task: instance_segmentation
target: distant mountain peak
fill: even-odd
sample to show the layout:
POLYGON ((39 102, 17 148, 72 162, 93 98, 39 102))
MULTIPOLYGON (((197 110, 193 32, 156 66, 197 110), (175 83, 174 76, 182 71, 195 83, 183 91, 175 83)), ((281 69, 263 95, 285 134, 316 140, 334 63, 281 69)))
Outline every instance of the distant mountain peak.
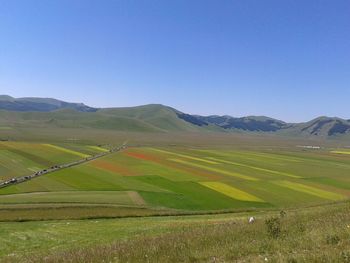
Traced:
POLYGON ((0 102, 2 100, 7 101, 5 100, 11 101, 15 99, 15 98, 12 97, 7 95, 0 95, 0 102))
POLYGON ((47 112, 62 109, 73 109, 78 111, 87 112, 93 112, 98 110, 88 106, 82 103, 72 103, 59 100, 51 98, 42 98, 32 97, 16 98, 6 95, 0 95, 0 109, 12 111, 32 111, 47 112))
POLYGON ((342 119, 337 117, 331 117, 321 116, 303 124, 296 124, 301 127, 300 128, 300 132, 315 136, 323 136, 323 137, 336 135, 350 133, 350 122, 347 120, 342 119))
POLYGON ((197 120, 204 122, 208 124, 212 124, 217 126, 226 130, 236 130, 253 131, 257 132, 260 131, 265 132, 269 132, 276 131, 283 128, 286 124, 285 122, 281 121, 271 118, 263 116, 252 116, 236 118, 231 116, 226 115, 222 116, 214 115, 209 116, 196 116, 197 120))

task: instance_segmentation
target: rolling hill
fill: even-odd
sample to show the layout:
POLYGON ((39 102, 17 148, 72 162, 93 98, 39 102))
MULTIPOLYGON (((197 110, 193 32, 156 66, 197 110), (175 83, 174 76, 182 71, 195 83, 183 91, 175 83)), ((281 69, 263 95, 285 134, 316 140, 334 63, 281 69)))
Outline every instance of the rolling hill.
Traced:
POLYGON ((286 128, 290 125, 282 121, 267 117, 263 116, 251 116, 239 118, 235 118, 230 116, 219 116, 213 115, 215 116, 197 116, 198 119, 208 124, 213 124, 220 127, 224 129, 235 129, 247 131, 259 131, 268 132, 277 131, 286 128))
POLYGON ((56 99, 48 98, 37 98, 33 97, 23 98, 14 98, 10 96, 6 95, 0 95, 0 109, 14 111, 34 111, 45 112, 52 111, 60 109, 74 109, 78 111, 85 112, 93 112, 97 110, 97 109, 87 106, 82 103, 72 103, 61 101, 56 99))
POLYGON ((111 108, 103 108, 99 109, 87 106, 82 103, 70 103, 54 99, 40 98, 22 98, 16 99, 3 94, 0 98, 0 127, 34 127, 43 128, 47 127, 62 128, 89 128, 122 131, 149 132, 207 132, 211 131, 222 132, 265 133, 292 136, 323 138, 340 137, 348 138, 350 131, 350 120, 340 119, 341 118, 320 117, 305 123, 287 123, 283 121, 263 116, 252 116, 237 118, 228 115, 222 116, 213 115, 211 116, 204 116, 187 114, 170 107, 159 104, 152 104, 133 107, 111 108))
POLYGON ((331 136, 346 134, 350 134, 350 121, 334 117, 335 118, 327 117, 320 117, 305 123, 292 125, 289 130, 294 130, 294 133, 299 134, 324 137, 331 136))
POLYGON ((137 107, 123 108, 100 109, 94 112, 83 112, 73 109, 62 109, 48 112, 28 111, 16 111, 0 110, 0 127, 17 127, 24 128, 28 127, 47 128, 87 128, 102 129, 122 131, 151 132, 165 132, 172 131, 176 132, 183 131, 199 131, 203 129, 177 117, 176 111, 166 106, 158 105, 146 105, 137 107))

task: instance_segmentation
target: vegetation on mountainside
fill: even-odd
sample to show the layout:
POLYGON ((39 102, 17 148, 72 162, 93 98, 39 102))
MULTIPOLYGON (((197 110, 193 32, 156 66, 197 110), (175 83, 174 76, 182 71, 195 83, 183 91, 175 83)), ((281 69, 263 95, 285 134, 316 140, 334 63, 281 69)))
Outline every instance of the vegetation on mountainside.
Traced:
POLYGON ((286 123, 282 121, 263 116, 251 116, 239 118, 228 116, 203 116, 187 114, 179 111, 170 107, 159 104, 153 104, 134 107, 95 109, 80 103, 68 103, 53 99, 31 98, 16 99, 6 96, 0 96, 0 129, 17 129, 30 128, 43 129, 54 128, 58 129, 79 128, 90 128, 104 130, 143 132, 206 132, 211 131, 222 132, 267 133, 288 136, 322 138, 336 138, 340 137, 344 139, 350 134, 350 121, 338 118, 320 117, 305 123, 286 123))

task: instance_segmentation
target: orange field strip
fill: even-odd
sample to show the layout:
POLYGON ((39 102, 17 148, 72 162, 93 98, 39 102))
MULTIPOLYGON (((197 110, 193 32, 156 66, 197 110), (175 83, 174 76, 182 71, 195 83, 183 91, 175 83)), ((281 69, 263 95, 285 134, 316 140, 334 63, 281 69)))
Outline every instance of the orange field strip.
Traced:
POLYGON ((115 173, 125 176, 137 176, 138 174, 132 171, 126 167, 124 166, 118 165, 114 163, 109 162, 102 160, 96 160, 92 162, 91 161, 91 165, 97 168, 98 168, 115 173))
POLYGON ((131 157, 132 157, 143 160, 151 161, 155 161, 159 162, 161 159, 155 156, 151 155, 147 155, 140 153, 133 152, 127 151, 129 152, 125 152, 125 154, 131 157))

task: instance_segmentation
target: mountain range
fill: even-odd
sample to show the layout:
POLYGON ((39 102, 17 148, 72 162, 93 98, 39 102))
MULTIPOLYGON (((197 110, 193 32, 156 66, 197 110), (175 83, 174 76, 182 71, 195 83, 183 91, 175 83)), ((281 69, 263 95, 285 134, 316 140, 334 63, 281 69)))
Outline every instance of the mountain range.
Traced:
POLYGON ((161 132, 174 131, 204 131, 259 133, 268 133, 293 136, 316 137, 340 137, 350 135, 350 120, 333 117, 320 117, 305 123, 289 123, 279 120, 263 116, 251 116, 238 118, 227 115, 223 116, 211 115, 213 116, 204 116, 187 114, 170 107, 159 104, 152 104, 134 107, 114 108, 98 108, 90 107, 82 103, 71 103, 49 98, 15 98, 5 95, 0 95, 0 127, 45 127, 70 128, 85 128, 108 129, 123 131, 161 132))
POLYGON ((34 97, 18 98, 14 98, 10 96, 6 95, 0 95, 0 109, 8 110, 13 111, 33 111, 46 112, 65 108, 69 109, 73 109, 84 112, 92 112, 97 110, 97 109, 87 106, 82 103, 70 103, 50 98, 38 98, 34 97))

